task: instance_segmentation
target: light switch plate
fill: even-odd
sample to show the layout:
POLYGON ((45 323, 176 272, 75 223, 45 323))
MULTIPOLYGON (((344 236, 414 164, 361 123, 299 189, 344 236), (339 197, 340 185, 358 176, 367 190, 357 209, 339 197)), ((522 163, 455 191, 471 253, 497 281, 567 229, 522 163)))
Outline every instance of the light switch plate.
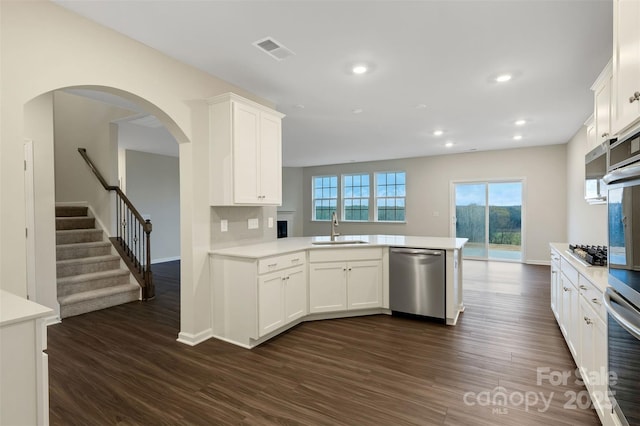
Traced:
POLYGON ((223 219, 220 223, 221 231, 222 232, 227 232, 228 230, 228 221, 223 219))
POLYGON ((248 219, 248 229, 258 229, 259 227, 259 222, 258 218, 254 218, 252 219, 248 219))
POLYGON ((273 217, 269 217, 268 220, 268 228, 273 228, 274 222, 273 217))

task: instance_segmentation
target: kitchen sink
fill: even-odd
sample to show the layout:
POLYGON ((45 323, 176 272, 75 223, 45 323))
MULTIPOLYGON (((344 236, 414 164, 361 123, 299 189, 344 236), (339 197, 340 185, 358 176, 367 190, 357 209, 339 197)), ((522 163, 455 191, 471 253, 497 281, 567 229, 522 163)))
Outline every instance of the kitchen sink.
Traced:
POLYGON ((312 242, 312 245, 338 245, 357 244, 367 244, 367 242, 366 241, 358 240, 341 240, 337 241, 318 241, 312 242))

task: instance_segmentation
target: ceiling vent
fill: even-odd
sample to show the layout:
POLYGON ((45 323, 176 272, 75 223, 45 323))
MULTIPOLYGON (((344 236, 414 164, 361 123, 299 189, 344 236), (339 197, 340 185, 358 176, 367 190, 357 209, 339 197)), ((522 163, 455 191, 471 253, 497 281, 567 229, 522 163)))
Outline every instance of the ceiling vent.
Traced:
POLYGON ((282 44, 271 37, 267 37, 253 43, 254 47, 255 46, 278 61, 281 61, 295 54, 294 52, 282 45, 282 44))

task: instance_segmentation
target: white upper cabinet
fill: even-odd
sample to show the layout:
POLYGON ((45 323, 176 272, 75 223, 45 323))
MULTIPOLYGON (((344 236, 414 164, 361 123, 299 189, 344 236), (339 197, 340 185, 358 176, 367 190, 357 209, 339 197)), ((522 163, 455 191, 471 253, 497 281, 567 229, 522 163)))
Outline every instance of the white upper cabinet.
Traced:
POLYGON ((210 204, 215 206, 252 205, 281 205, 281 173, 282 162, 281 131, 281 119, 285 116, 276 111, 231 93, 209 99, 210 151, 210 204))
POLYGON ((610 61, 600 75, 592 87, 594 94, 594 108, 595 142, 590 148, 602 143, 610 138, 611 130, 611 99, 612 71, 612 65, 610 61))
POLYGON ((612 117, 612 133, 617 134, 624 132, 640 118, 640 2, 636 0, 614 0, 613 70, 612 91, 613 100, 612 117))

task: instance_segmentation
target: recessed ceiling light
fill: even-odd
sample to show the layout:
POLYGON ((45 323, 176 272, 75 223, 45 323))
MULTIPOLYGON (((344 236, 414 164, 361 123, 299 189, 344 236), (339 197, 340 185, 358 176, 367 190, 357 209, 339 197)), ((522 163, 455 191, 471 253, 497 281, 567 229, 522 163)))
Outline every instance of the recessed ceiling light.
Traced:
POLYGON ((512 138, 515 140, 521 140, 523 138, 522 135, 516 135, 512 138))
POLYGON ((522 119, 516 120, 514 124, 518 126, 521 126, 526 124, 526 120, 522 119))
POLYGON ((366 65, 360 64, 359 65, 355 65, 352 69, 352 72, 355 74, 363 74, 367 72, 368 71, 368 67, 366 65))
POLYGON ((509 74, 504 74, 497 76, 495 79, 496 82, 506 82, 510 80, 511 80, 512 76, 509 74))
POLYGON ((427 105, 425 104, 418 104, 414 107, 417 109, 426 109, 427 107, 427 105))
POLYGON ((441 136, 443 133, 443 131, 441 130, 435 130, 433 133, 434 136, 441 136))
POLYGON ((295 107, 299 109, 304 109, 305 107, 305 105, 301 104, 296 104, 295 107))
POLYGON ((363 112, 363 109, 361 108, 356 108, 352 110, 352 113, 357 114, 359 114, 363 112))
POLYGON ((452 141, 451 143, 450 141, 446 143, 445 146, 445 147, 449 148, 453 146, 454 145, 452 141))

